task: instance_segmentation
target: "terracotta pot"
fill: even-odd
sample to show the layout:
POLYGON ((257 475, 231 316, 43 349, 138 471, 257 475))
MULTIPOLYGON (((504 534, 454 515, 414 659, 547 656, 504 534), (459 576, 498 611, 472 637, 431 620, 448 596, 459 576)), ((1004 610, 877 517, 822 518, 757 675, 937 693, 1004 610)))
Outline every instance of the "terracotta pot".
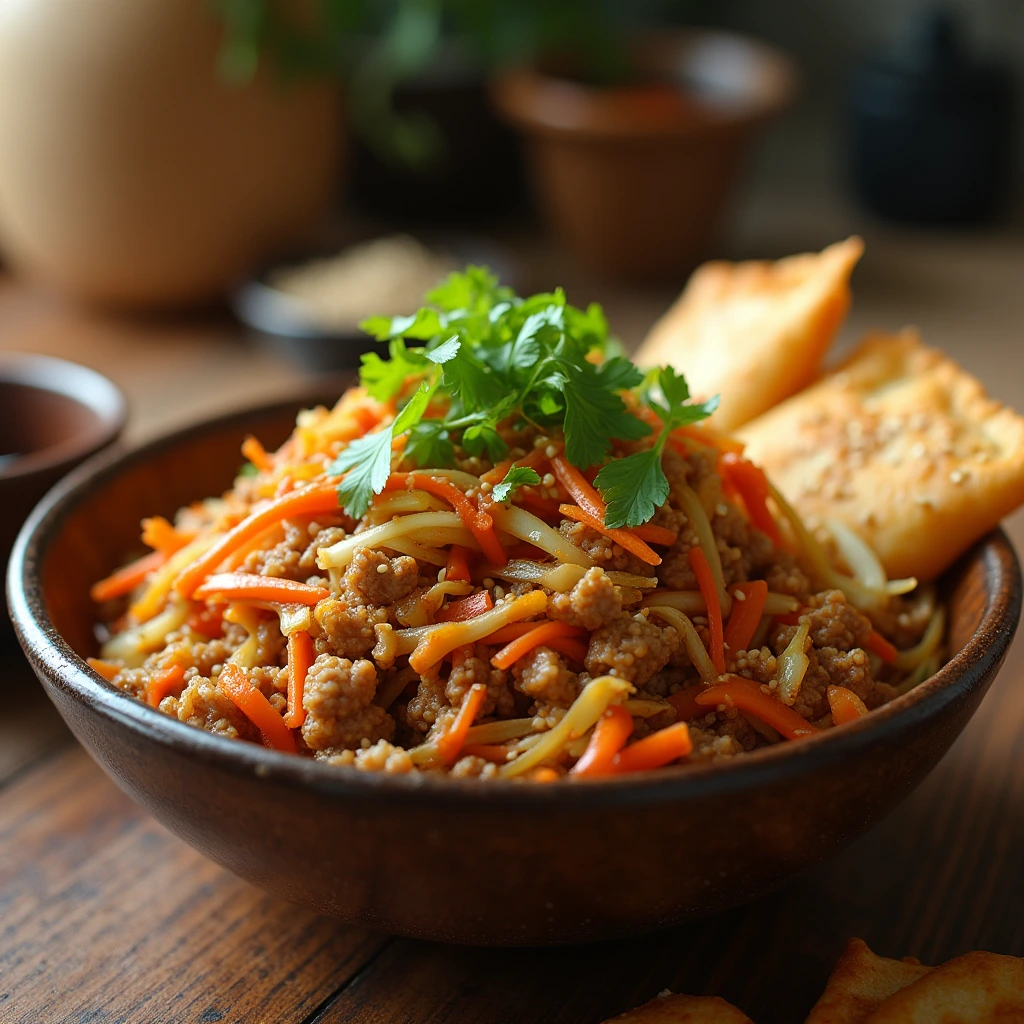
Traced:
POLYGON ((767 47, 741 37, 716 32, 678 31, 641 38, 633 48, 633 65, 639 81, 654 83, 602 89, 532 69, 513 70, 495 80, 493 93, 500 112, 526 134, 534 186, 551 227, 585 264, 608 277, 631 281, 676 280, 706 256, 758 126, 786 105, 795 92, 795 73, 788 59, 767 47))
POLYGON ((13 268, 30 272, 87 301, 132 306, 172 305, 213 298, 267 252, 290 242, 323 210, 335 187, 340 126, 337 89, 331 84, 284 84, 270 70, 245 87, 225 82, 215 67, 221 32, 207 0, 109 0, 85 5, 78 0, 0 0, 0 245, 13 268))
POLYGON ((249 432, 274 445, 289 434, 297 408, 328 399, 312 394, 305 401, 251 410, 177 432, 133 452, 101 454, 61 482, 37 508, 14 546, 8 574, 8 601, 19 637, 45 689, 79 740, 118 784, 179 836, 216 861, 277 895, 370 928, 433 939, 497 945, 535 945, 603 939, 649 931, 743 903, 792 877, 859 836, 904 799, 944 755, 983 699, 1014 635, 1021 607, 1020 569, 1005 534, 995 530, 945 574, 940 585, 949 605, 949 662, 933 678, 853 724, 721 761, 546 786, 437 776, 358 772, 224 738, 181 723, 110 686, 82 658, 96 652, 90 584, 113 569, 137 541, 140 516, 164 513, 228 485, 237 470, 239 444, 249 432))

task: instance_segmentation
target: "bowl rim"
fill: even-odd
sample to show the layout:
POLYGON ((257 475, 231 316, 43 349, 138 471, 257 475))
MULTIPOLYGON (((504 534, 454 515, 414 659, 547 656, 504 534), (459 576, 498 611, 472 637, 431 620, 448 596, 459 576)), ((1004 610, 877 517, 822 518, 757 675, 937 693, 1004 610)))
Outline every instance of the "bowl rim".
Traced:
POLYGON ((0 353, 0 383, 25 387, 60 396, 90 411, 95 417, 95 423, 84 431, 70 435, 55 443, 13 460, 9 466, 0 470, 0 483, 22 479, 66 465, 95 452, 116 440, 124 429, 128 413, 127 400, 119 387, 98 371, 87 366, 57 357, 36 353, 12 351, 0 353))
POLYGON ((209 733, 177 721, 110 685, 77 655, 51 624, 44 602, 39 571, 52 538, 75 507, 125 470, 210 431, 249 427, 255 420, 284 415, 325 399, 317 392, 244 408, 181 428, 126 450, 116 447, 93 456, 54 486, 26 519, 12 550, 7 573, 7 605, 19 640, 36 673, 97 714, 183 756, 202 760, 216 769, 349 799, 418 799, 425 794, 442 805, 473 806, 498 802, 505 807, 556 807, 581 811, 612 805, 673 803, 718 794, 727 794, 798 777, 809 765, 827 766, 853 757, 859 749, 895 739, 919 720, 929 718, 996 671, 1017 629, 1022 597, 1020 564, 1008 536, 997 527, 961 558, 983 560, 988 600, 978 628, 963 648, 931 678, 861 720, 799 741, 770 746, 720 761, 663 768, 629 776, 580 780, 547 786, 522 785, 513 780, 452 779, 446 776, 414 773, 404 775, 348 770, 209 733))

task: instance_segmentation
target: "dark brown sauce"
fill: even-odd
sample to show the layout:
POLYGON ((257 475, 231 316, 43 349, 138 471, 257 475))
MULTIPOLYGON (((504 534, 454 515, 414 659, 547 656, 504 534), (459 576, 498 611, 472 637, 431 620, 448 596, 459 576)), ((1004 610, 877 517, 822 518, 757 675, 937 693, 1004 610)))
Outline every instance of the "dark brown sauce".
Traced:
POLYGON ((28 385, 7 381, 0 381, 0 472, 13 466, 18 458, 48 449, 76 437, 95 432, 100 425, 100 419, 90 408, 67 396, 28 385))

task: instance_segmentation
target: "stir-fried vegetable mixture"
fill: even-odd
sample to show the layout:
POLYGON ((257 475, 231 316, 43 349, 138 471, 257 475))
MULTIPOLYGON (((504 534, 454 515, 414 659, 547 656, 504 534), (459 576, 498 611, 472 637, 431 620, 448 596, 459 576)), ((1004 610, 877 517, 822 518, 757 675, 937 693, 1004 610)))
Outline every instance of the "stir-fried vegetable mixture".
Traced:
POLYGON ((360 383, 333 407, 304 411, 289 441, 272 453, 251 437, 242 445, 247 464, 226 494, 142 523, 146 554, 94 585, 107 625, 95 670, 123 690, 182 721, 218 734, 356 769, 547 780, 626 773, 733 755, 853 721, 933 673, 940 662, 945 620, 933 592, 908 580, 889 581, 877 559, 854 532, 830 522, 811 532, 735 442, 702 424, 718 400, 692 401, 683 377, 667 367, 644 374, 613 348, 601 308, 576 309, 560 291, 520 300, 479 267, 446 279, 411 318, 372 319, 363 326, 389 350, 364 356, 360 383))

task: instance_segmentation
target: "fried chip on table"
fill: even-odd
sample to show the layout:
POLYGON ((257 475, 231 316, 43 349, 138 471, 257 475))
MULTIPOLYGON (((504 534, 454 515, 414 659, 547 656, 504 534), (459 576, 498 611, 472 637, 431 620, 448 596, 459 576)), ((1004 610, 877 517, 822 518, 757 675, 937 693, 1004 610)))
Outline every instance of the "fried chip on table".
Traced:
POLYGON ((1008 1024, 1012 1021, 1024 1021, 1024 959, 984 952, 971 952, 946 962, 888 999, 866 1019, 865 1024, 1008 1024))
POLYGON ((887 999, 932 970, 912 960, 895 960, 879 956, 872 952, 862 939, 851 938, 830 976, 825 990, 807 1018, 806 1024, 864 1024, 870 1014, 884 1003, 887 999))
POLYGON ((698 997, 679 994, 665 993, 638 1007, 605 1023, 614 1024, 752 1024, 750 1018, 726 1001, 718 997, 698 997))
POLYGON ((857 532, 874 550, 891 576, 937 577, 960 554, 1024 501, 1024 419, 987 395, 981 383, 940 352, 924 346, 914 330, 895 335, 869 335, 836 371, 746 426, 738 434, 747 444, 747 456, 761 465, 782 493, 808 519, 835 517, 857 532))
POLYGON ((692 394, 704 398, 720 393, 722 403, 710 422, 720 430, 731 431, 807 386, 816 377, 822 359, 848 311, 850 300, 849 277, 864 248, 861 239, 853 237, 816 253, 797 255, 776 261, 708 262, 696 270, 680 297, 651 330, 634 358, 642 366, 670 364, 685 374, 692 394))

